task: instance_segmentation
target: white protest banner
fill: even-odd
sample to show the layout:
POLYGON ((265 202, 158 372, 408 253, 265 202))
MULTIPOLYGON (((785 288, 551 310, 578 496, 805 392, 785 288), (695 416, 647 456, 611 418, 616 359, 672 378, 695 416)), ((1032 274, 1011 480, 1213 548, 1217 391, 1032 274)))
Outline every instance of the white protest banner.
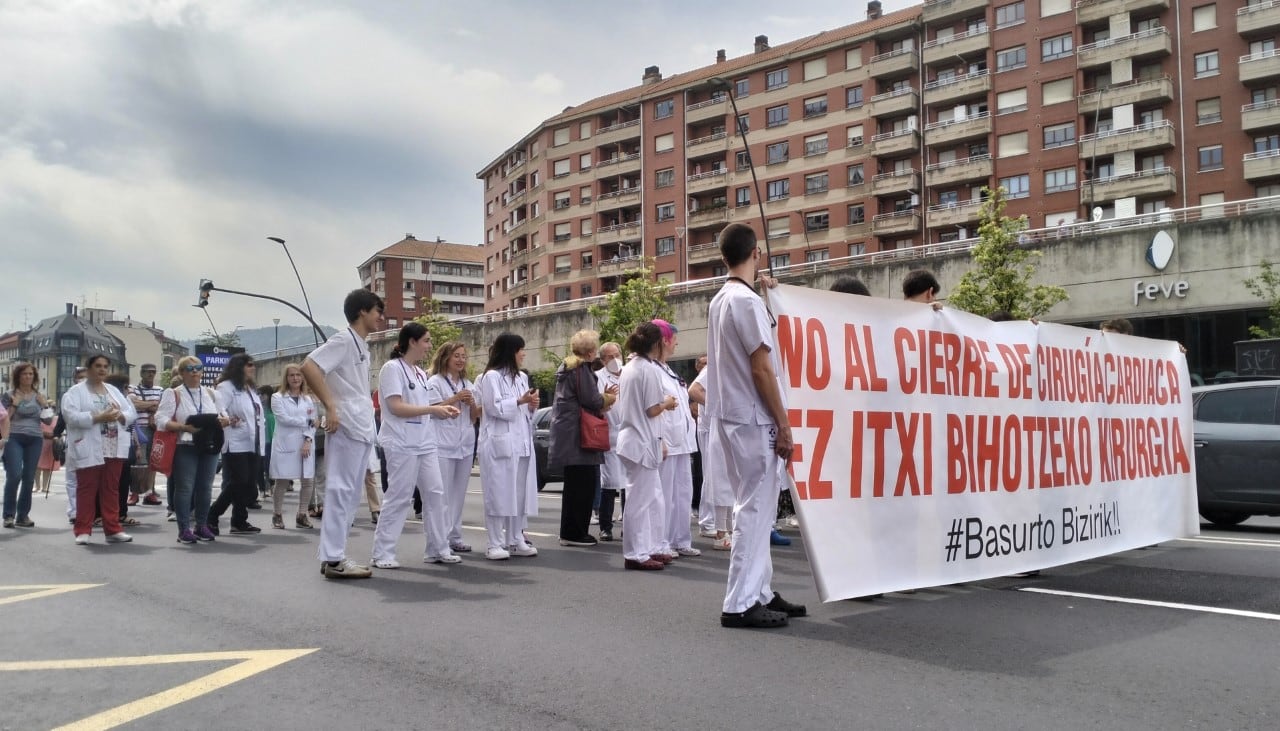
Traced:
POLYGON ((1189 373, 1177 344, 1049 323, 993 322, 957 310, 783 285, 769 291, 789 416, 797 447, 792 461, 793 497, 820 596, 824 601, 995 577, 1083 560, 1198 533, 1189 373))

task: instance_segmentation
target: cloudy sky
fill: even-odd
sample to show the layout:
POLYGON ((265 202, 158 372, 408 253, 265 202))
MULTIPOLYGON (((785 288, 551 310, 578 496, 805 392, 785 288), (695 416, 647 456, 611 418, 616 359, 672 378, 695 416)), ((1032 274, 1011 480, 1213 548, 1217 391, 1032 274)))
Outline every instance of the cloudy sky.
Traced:
MULTIPOLYGON (((467 2, 395 0, 0 0, 0 331, 4 332, 62 312, 67 301, 105 308, 155 323, 179 338, 195 337, 209 324, 192 305, 202 276, 223 287, 302 300, 283 250, 266 236, 286 238, 322 324, 341 325, 341 296, 358 285, 356 265, 409 232, 421 238, 478 243, 483 229, 481 187, 474 174, 543 119, 593 97, 639 83, 644 66, 657 64, 666 75, 710 64, 721 47, 732 57, 750 52, 754 35, 767 34, 773 45, 864 18, 865 3, 847 0, 703 2, 652 0, 631 3, 555 0, 474 0, 467 2)), ((273 317, 304 325, 293 313, 271 303, 215 294, 209 314, 220 331, 269 325, 273 317)), ((887 0, 885 12, 911 5, 907 0, 887 0)))

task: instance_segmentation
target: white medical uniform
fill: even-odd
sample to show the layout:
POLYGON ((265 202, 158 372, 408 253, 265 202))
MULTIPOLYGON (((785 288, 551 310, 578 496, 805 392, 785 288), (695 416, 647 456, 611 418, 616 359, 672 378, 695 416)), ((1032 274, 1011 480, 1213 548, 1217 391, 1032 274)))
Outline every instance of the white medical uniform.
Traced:
POLYGON ((379 400, 382 405, 382 420, 378 440, 383 449, 388 469, 388 485, 375 531, 372 560, 395 560, 396 545, 411 507, 415 486, 419 490, 424 505, 423 528, 426 540, 425 558, 450 556, 445 497, 437 456, 436 422, 426 415, 407 417, 396 416, 390 406, 390 398, 398 395, 404 404, 411 406, 428 406, 432 400, 427 388, 427 376, 421 368, 400 358, 392 358, 381 368, 379 376, 379 400))
POLYGON ((323 371, 339 421, 338 429, 326 437, 324 462, 326 502, 322 520, 318 556, 321 561, 340 561, 344 559, 348 532, 359 504, 365 476, 372 454, 377 433, 370 390, 370 355, 366 343, 350 328, 336 333, 307 357, 323 371))
MULTIPOLYGON (((724 463, 724 454, 715 425, 715 419, 704 404, 699 413, 696 433, 702 456, 703 477, 699 515, 699 526, 706 530, 727 530, 729 525, 727 514, 732 508, 734 501, 732 488, 727 478, 724 463), (725 516, 718 520, 717 515, 725 516)), ((709 371, 705 367, 693 381, 705 390, 709 371)))
POLYGON ((662 414, 651 418, 647 413, 648 409, 665 401, 667 393, 664 387, 666 376, 657 364, 644 357, 637 357, 624 367, 619 386, 619 399, 611 411, 618 411, 622 422, 616 450, 622 461, 627 475, 627 503, 623 516, 623 550, 625 558, 641 562, 649 560, 653 554, 663 552, 666 512, 659 471, 663 458, 662 431, 662 414))
MULTIPOLYGON (((621 412, 612 408, 604 413, 609 426, 610 450, 602 454, 603 460, 601 468, 601 488, 606 489, 620 490, 625 488, 626 482, 626 475, 621 461, 616 452, 618 436, 621 426, 621 412)), ((599 390, 602 395, 609 387, 620 385, 620 375, 615 375, 602 368, 596 374, 599 390)))
MULTIPOLYGON (((446 507, 446 525, 448 529, 448 541, 451 546, 462 546, 462 517, 465 499, 475 454, 476 437, 471 406, 460 402, 454 404, 460 411, 458 417, 449 419, 433 417, 437 443, 437 454, 446 507)), ((463 376, 456 384, 446 374, 434 374, 427 383, 430 404, 440 404, 462 390, 472 390, 474 396, 475 386, 463 376)))
POLYGON ((537 514, 536 468, 533 463, 533 413, 527 405, 516 402, 529 390, 528 377, 520 371, 512 375, 505 372, 489 370, 485 372, 476 382, 482 413, 478 448, 489 548, 505 549, 509 546, 524 547, 523 531, 527 516, 537 514))
POLYGON ((691 454, 697 450, 696 427, 690 408, 687 385, 667 364, 657 363, 664 375, 663 384, 665 393, 675 397, 678 404, 676 409, 661 414, 664 443, 667 447, 667 456, 660 468, 660 480, 664 490, 664 502, 666 506, 666 517, 663 535, 663 551, 670 554, 671 549, 691 548, 692 542, 689 516, 692 500, 692 477, 691 454))
POLYGON ((758 602, 765 604, 772 600, 770 539, 785 463, 773 452, 778 429, 758 394, 751 375, 750 355, 761 347, 769 349, 775 373, 779 373, 771 326, 762 300, 742 280, 730 279, 713 298, 708 314, 707 414, 714 417, 724 455, 726 474, 734 492, 734 534, 723 612, 742 613, 758 602))
POLYGON ((308 394, 302 394, 295 400, 293 396, 283 393, 274 393, 271 399, 271 410, 275 418, 275 428, 271 445, 271 457, 269 465, 269 475, 272 480, 290 480, 313 479, 315 475, 315 449, 310 450, 307 457, 301 456, 302 448, 307 437, 314 439, 317 410, 313 400, 308 394))

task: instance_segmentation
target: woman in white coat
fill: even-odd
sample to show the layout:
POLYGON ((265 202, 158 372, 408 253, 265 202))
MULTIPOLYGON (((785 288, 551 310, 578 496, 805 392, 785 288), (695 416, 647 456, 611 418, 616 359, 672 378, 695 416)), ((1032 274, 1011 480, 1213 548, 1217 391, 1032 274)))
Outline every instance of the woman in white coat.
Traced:
POLYGON ((426 384, 431 404, 453 406, 461 411, 456 418, 443 419, 437 418, 434 422, 437 439, 438 462, 445 493, 449 548, 456 553, 470 552, 472 548, 462 538, 462 514, 476 448, 476 426, 481 410, 474 394, 474 384, 466 379, 468 355, 465 345, 459 341, 450 341, 441 346, 435 356, 431 377, 426 384))
POLYGON ((438 465, 436 423, 432 417, 451 419, 458 417, 459 409, 449 405, 432 405, 425 373, 417 364, 426 358, 431 346, 431 336, 424 325, 410 321, 401 328, 397 344, 379 374, 379 401, 382 407, 382 419, 377 441, 384 451, 388 469, 388 486, 375 531, 372 561, 374 567, 381 569, 399 569, 396 547, 410 508, 415 487, 419 490, 424 503, 423 526, 426 542, 424 560, 429 563, 457 563, 462 560, 449 549, 444 490, 438 465))
POLYGON ((275 417, 275 430, 271 443, 270 476, 273 481, 272 497, 273 501, 272 528, 284 529, 283 500, 290 481, 297 480, 300 484, 298 509, 294 525, 299 528, 313 528, 305 511, 314 490, 315 464, 315 450, 314 439, 317 420, 317 411, 314 401, 306 391, 305 383, 300 364, 291 364, 286 366, 280 387, 271 397, 271 410, 275 417))
POLYGON ((660 469, 660 479, 663 486, 667 517, 664 528, 663 549, 668 556, 672 551, 681 556, 700 556, 702 551, 693 547, 689 516, 693 493, 691 456, 697 449, 696 428, 689 402, 687 383, 671 369, 668 362, 678 347, 677 327, 664 320, 656 319, 651 322, 662 332, 662 356, 655 361, 664 374, 664 391, 677 399, 677 407, 663 414, 663 439, 668 453, 660 469))
POLYGON ((69 389, 61 401, 62 413, 67 425, 67 451, 68 469, 76 470, 77 486, 77 502, 74 528, 75 542, 80 545, 88 545, 98 504, 101 508, 107 542, 128 542, 133 539, 120 525, 118 491, 121 472, 130 452, 129 428, 138 416, 129 398, 104 381, 110 370, 110 360, 104 355, 92 355, 86 360, 87 379, 69 389))
POLYGON ((533 417, 541 402, 537 390, 529 387, 528 377, 520 370, 525 358, 523 337, 510 333, 503 333, 496 338, 490 349, 486 369, 476 384, 482 412, 478 447, 488 540, 486 559, 503 560, 512 556, 536 556, 538 550, 524 540, 523 529, 528 515, 535 515, 537 500, 536 469, 533 459, 533 417))
POLYGON ((237 353, 230 358, 216 388, 220 405, 229 417, 231 425, 226 429, 223 463, 222 489, 209 510, 208 526, 215 535, 219 534, 218 521, 229 506, 232 510, 231 534, 256 534, 261 530, 248 522, 248 508, 258 500, 257 479, 260 458, 265 454, 266 431, 264 411, 254 383, 255 363, 247 353, 237 353))

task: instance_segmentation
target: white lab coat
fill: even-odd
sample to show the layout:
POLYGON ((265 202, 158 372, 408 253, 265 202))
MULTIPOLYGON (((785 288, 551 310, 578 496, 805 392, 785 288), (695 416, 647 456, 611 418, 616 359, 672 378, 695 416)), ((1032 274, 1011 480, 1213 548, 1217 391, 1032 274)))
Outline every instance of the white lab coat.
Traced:
POLYGON ((224 429, 225 436, 224 453, 256 453, 260 456, 264 456, 266 435, 265 416, 258 394, 251 386, 239 390, 229 381, 223 381, 216 386, 219 404, 230 418, 238 418, 239 422, 234 426, 229 426, 224 429))
POLYGON ((293 480, 314 478, 315 464, 315 447, 314 440, 317 411, 314 401, 308 394, 302 394, 296 403, 290 395, 282 393, 274 393, 271 400, 271 408, 275 418, 275 429, 271 444, 272 449, 269 472, 271 479, 293 480), (305 458, 301 456, 302 446, 308 436, 313 440, 311 450, 305 458))
POLYGON ((486 511, 487 515, 509 517, 521 515, 537 516, 537 495, 536 470, 533 465, 533 414, 526 404, 518 404, 517 400, 529 390, 528 377, 518 372, 514 378, 497 371, 486 371, 476 383, 482 410, 479 446, 479 456, 486 511), (524 485, 518 485, 518 461, 522 458, 530 460, 524 485), (520 497, 522 489, 524 511, 519 510, 520 497))
MULTIPOLYGON (((99 424, 93 423, 94 405, 94 395, 89 389, 88 382, 84 381, 74 386, 65 393, 61 401, 61 407, 67 430, 67 466, 70 471, 99 466, 105 463, 103 437, 99 424)), ((115 458, 127 459, 130 451, 129 428, 137 418, 137 412, 127 397, 114 387, 104 383, 107 395, 119 408, 125 418, 125 424, 118 424, 118 434, 115 458)))
MULTIPOLYGON (((603 488, 619 490, 625 489, 626 481, 626 473, 622 462, 616 451, 618 436, 621 426, 621 411, 617 408, 611 408, 605 414, 609 427, 610 449, 602 454, 603 460, 601 468, 601 484, 603 488)), ((620 375, 615 375, 602 368, 596 374, 600 393, 604 394, 607 388, 618 385, 620 381, 620 375)))

